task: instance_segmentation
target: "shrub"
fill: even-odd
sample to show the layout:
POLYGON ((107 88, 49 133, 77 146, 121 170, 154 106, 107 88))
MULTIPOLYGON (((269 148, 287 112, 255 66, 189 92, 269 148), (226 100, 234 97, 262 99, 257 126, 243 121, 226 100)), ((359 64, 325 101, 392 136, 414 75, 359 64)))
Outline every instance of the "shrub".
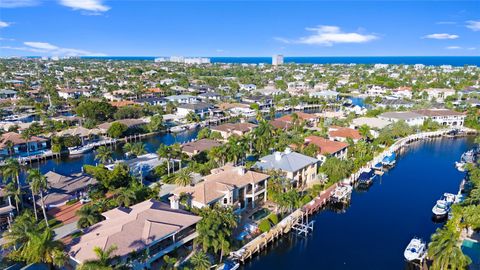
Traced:
POLYGON ((271 229, 271 227, 270 223, 268 219, 265 219, 261 220, 259 224, 259 228, 262 233, 267 232, 271 229))
POLYGON ((268 217, 268 220, 270 220, 270 222, 274 225, 278 224, 279 220, 278 221, 278 217, 275 213, 271 213, 268 217))

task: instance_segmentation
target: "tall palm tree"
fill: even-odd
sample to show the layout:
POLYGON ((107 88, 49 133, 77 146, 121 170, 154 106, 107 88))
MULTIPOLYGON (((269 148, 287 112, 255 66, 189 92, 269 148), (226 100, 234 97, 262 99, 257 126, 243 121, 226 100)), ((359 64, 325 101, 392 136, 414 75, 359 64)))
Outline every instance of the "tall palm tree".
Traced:
POLYGON ((471 259, 462 252, 459 239, 461 233, 453 226, 445 226, 445 228, 437 229, 436 233, 432 235, 431 240, 428 246, 428 255, 433 261, 431 269, 434 270, 459 269, 464 269, 471 263, 471 259))
POLYGON ((133 147, 131 151, 135 156, 138 156, 143 155, 147 153, 146 149, 146 145, 144 143, 140 142, 137 142, 133 144, 133 147))
POLYGON ((190 258, 191 262, 193 265, 195 270, 206 270, 210 269, 211 265, 211 263, 206 253, 202 251, 198 251, 190 258))
POLYGON ((102 218, 96 207, 87 204, 78 210, 77 210, 76 214, 79 218, 77 225, 80 228, 85 228, 95 224, 101 220, 102 218))
POLYGON ((29 157, 30 151, 29 142, 32 137, 33 134, 32 134, 31 130, 27 128, 27 129, 24 130, 21 135, 22 136, 20 137, 26 141, 27 150, 27 154, 29 157))
POLYGON ((174 176, 174 183, 180 186, 186 186, 191 184, 193 179, 190 171, 186 169, 176 172, 174 176))
POLYGON ((35 195, 39 193, 34 192, 36 191, 34 185, 34 179, 31 178, 31 174, 32 175, 30 171, 32 171, 33 170, 29 170, 27 178, 27 180, 29 183, 30 188, 32 197, 32 202, 34 210, 35 220, 38 220, 38 216, 36 204, 36 199, 35 195))
POLYGON ((26 244, 24 248, 20 250, 20 255, 22 259, 28 263, 44 263, 49 265, 53 265, 61 267, 67 262, 67 257, 64 251, 64 244, 60 241, 54 240, 54 232, 49 228, 45 229, 27 233, 29 240, 26 244))
POLYGON ((105 146, 100 146, 96 151, 97 153, 95 157, 95 159, 100 161, 100 163, 105 164, 112 160, 112 150, 109 148, 105 146))
POLYGON ((117 248, 114 244, 106 249, 105 250, 97 246, 93 249, 94 253, 96 254, 97 258, 96 260, 89 260, 83 263, 78 269, 79 270, 106 270, 113 269, 111 265, 111 260, 113 259, 112 255, 117 249, 117 248))
POLYGON ((164 144, 161 144, 157 150, 157 155, 158 153, 159 158, 163 158, 167 159, 167 174, 169 177, 170 173, 170 167, 171 151, 170 147, 164 144))
POLYGON ((59 241, 54 240, 54 236, 53 232, 50 228, 46 228, 36 223, 34 218, 30 211, 26 210, 14 220, 10 229, 4 236, 6 240, 4 246, 7 247, 14 247, 16 250, 8 255, 14 258, 29 263, 45 263, 50 265, 63 266, 66 261, 66 255, 63 251, 64 249, 63 244, 59 241))
MULTIPOLYGON (((18 194, 20 195, 21 193, 21 187, 20 180, 19 176, 21 168, 19 163, 17 159, 9 158, 5 160, 5 164, 2 169, 2 175, 4 179, 4 181, 10 180, 16 183, 16 186, 18 190, 18 194)), ((22 197, 23 196, 19 196, 19 204, 22 205, 22 197)), ((17 211, 19 211, 19 209, 17 206, 17 211)))
MULTIPOLYGON (((41 206, 45 222, 48 228, 48 225, 49 227, 44 200, 44 193, 48 188, 48 183, 47 178, 43 175, 41 173, 38 169, 32 169, 28 171, 28 175, 27 178, 30 183, 31 191, 32 189, 32 195, 35 194, 40 194, 40 198, 41 206)), ((36 203, 34 198, 34 203, 33 201, 34 207, 36 203)), ((34 209, 35 209, 36 212, 36 206, 34 209)))
POLYGON ((19 204, 21 196, 21 191, 17 189, 14 183, 12 181, 5 186, 6 194, 10 200, 12 197, 15 201, 17 213, 18 212, 20 211, 19 204))
POLYGON ((136 199, 136 197, 135 192, 131 189, 123 187, 117 190, 116 199, 116 200, 120 207, 121 206, 129 207, 136 199))

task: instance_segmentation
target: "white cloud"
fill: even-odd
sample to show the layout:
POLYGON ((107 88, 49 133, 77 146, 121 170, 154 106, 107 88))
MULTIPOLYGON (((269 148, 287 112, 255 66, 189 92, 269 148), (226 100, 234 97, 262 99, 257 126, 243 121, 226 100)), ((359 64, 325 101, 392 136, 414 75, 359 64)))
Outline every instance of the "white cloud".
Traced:
POLYGON ((98 14, 100 12, 105 12, 109 10, 111 8, 108 6, 104 5, 102 0, 60 0, 60 4, 71 8, 75 10, 84 10, 89 11, 95 13, 90 13, 90 15, 98 14))
POLYGON ((10 23, 9 22, 1 21, 0 22, 0 28, 4 28, 10 26, 10 23))
POLYGON ((24 42, 24 44, 28 46, 36 49, 49 50, 57 50, 60 48, 58 47, 48 43, 42 42, 24 42))
POLYGON ((355 32, 349 32, 351 33, 344 32, 337 26, 328 26, 322 25, 310 28, 306 28, 307 31, 314 32, 311 35, 294 40, 290 40, 280 37, 274 38, 280 42, 289 43, 295 43, 312 45, 316 45, 331 46, 336 43, 363 43, 378 39, 377 35, 369 34, 363 34, 355 32))
POLYGON ((467 23, 466 27, 474 31, 480 31, 480 21, 475 21, 471 20, 466 22, 467 23))
POLYGON ((462 49, 462 47, 458 46, 447 46, 446 49, 451 50, 455 50, 462 49))
POLYGON ((11 8, 26 7, 35 6, 39 4, 39 1, 37 0, 1 0, 0 3, 0 7, 3 8, 11 8))
POLYGON ((466 49, 468 50, 476 50, 476 47, 470 47, 468 48, 466 49))
POLYGON ((434 33, 436 34, 431 34, 424 36, 424 38, 433 39, 443 40, 446 39, 450 39, 450 40, 459 38, 459 36, 454 34, 442 33, 434 33))
POLYGON ((24 46, 20 47, 8 46, 4 46, 0 47, 0 48, 4 49, 24 51, 31 52, 39 53, 43 55, 69 56, 105 56, 105 54, 92 52, 90 51, 78 49, 70 48, 64 48, 44 42, 24 42, 24 46))

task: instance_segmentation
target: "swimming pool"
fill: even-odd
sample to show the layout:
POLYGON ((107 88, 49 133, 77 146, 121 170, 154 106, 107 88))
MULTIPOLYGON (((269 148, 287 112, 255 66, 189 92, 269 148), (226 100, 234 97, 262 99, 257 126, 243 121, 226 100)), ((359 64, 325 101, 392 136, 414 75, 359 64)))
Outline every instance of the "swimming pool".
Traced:
POLYGON ((477 267, 473 269, 475 269, 479 268, 480 270, 480 243, 470 240, 467 239, 463 241, 462 246, 462 251, 463 251, 465 255, 469 256, 472 260, 472 266, 473 266, 477 267))
POLYGON ((271 211, 267 209, 263 208, 261 209, 250 216, 250 220, 251 219, 254 221, 258 221, 264 218, 269 215, 271 211))

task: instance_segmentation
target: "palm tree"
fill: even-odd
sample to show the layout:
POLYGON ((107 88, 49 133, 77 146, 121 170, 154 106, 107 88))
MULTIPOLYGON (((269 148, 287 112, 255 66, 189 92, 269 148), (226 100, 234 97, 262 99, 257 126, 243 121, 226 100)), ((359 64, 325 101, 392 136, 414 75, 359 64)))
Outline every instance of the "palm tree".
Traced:
POLYGON ((105 146, 101 146, 96 150, 97 152, 95 159, 100 161, 100 163, 105 164, 112 160, 112 153, 111 149, 105 146))
POLYGON ((32 171, 33 170, 29 170, 27 178, 28 183, 29 181, 30 190, 31 188, 32 202, 34 210, 35 220, 38 220, 38 215, 36 205, 36 200, 35 195, 36 195, 35 191, 36 191, 34 186, 33 179, 31 179, 31 175, 32 175, 30 171, 32 171))
POLYGON ((27 210, 15 219, 9 231, 5 233, 5 247, 13 247, 16 249, 8 256, 29 263, 45 263, 50 265, 63 266, 66 261, 63 244, 59 241, 54 240, 54 235, 52 229, 37 225, 30 211, 27 210))
POLYGON ((63 250, 64 250, 64 244, 60 241, 54 240, 54 232, 49 228, 42 230, 43 231, 38 230, 34 232, 27 233, 29 240, 26 244, 24 248, 20 250, 20 255, 22 259, 28 263, 44 263, 49 265, 53 265, 61 267, 66 263, 67 257, 63 250))
POLYGON ((13 198, 15 201, 17 213, 18 212, 20 211, 19 204, 21 196, 21 190, 18 190, 13 182, 10 182, 5 186, 6 194, 9 198, 13 198))
POLYGON ((96 260, 89 260, 83 263, 78 269, 79 270, 107 270, 112 269, 114 268, 110 266, 111 264, 112 257, 113 253, 117 250, 117 246, 113 245, 110 246, 110 247, 105 250, 104 250, 99 247, 94 247, 93 251, 96 254, 97 258, 96 260))
POLYGON ((428 247, 428 255, 433 261, 431 269, 434 270, 457 269, 464 269, 471 263, 471 259, 468 256, 464 255, 460 247, 460 240, 459 242, 460 233, 455 226, 448 226, 448 222, 445 227, 437 229, 436 233, 432 235, 431 240, 428 247))
MULTIPOLYGON (((18 194, 21 194, 21 187, 20 180, 19 176, 21 167, 17 159, 9 158, 5 160, 5 164, 2 169, 2 175, 5 181, 9 179, 16 182, 16 185, 18 190, 18 194)), ((23 197, 19 196, 19 200, 20 206, 22 203, 22 198, 23 197)), ((17 206, 17 211, 19 211, 19 209, 17 206)))
POLYGON ((136 156, 138 156, 143 155, 147 153, 145 144, 141 142, 137 142, 133 144, 133 147, 131 152, 136 156))
POLYGON ((170 147, 164 144, 161 144, 157 150, 157 155, 158 153, 159 158, 163 158, 167 159, 167 174, 169 177, 170 173, 170 167, 171 151, 170 147))
POLYGON ((174 176, 174 183, 180 186, 186 186, 191 184, 193 179, 190 171, 186 169, 185 169, 177 172, 174 176))
POLYGON ((97 208, 91 205, 85 205, 77 211, 76 214, 79 218, 77 225, 80 228, 85 228, 95 224, 101 220, 102 218, 100 214, 97 210, 97 208))
POLYGON ((116 196, 116 200, 119 205, 119 206, 123 206, 128 207, 136 200, 136 196, 134 191, 133 190, 128 188, 123 187, 119 189, 118 188, 116 196))
POLYGON ((28 157, 30 152, 29 142, 32 137, 33 134, 32 134, 31 130, 27 128, 27 129, 24 130, 21 135, 21 138, 25 140, 26 141, 27 151, 27 152, 28 157))
MULTIPOLYGON (((43 196, 44 191, 46 191, 48 187, 48 183, 47 178, 43 175, 41 173, 38 169, 32 169, 28 171, 28 174, 27 178, 30 183, 30 186, 32 191, 32 195, 36 194, 40 194, 41 200, 41 206, 44 217, 45 222, 48 228, 48 225, 49 227, 44 200, 44 194, 43 196)), ((34 206, 35 212, 36 210, 35 204, 36 206, 35 196, 33 202, 34 206)))
POLYGON ((193 265, 195 270, 206 270, 210 269, 211 265, 210 261, 206 253, 202 251, 198 251, 190 258, 191 262, 193 265))

